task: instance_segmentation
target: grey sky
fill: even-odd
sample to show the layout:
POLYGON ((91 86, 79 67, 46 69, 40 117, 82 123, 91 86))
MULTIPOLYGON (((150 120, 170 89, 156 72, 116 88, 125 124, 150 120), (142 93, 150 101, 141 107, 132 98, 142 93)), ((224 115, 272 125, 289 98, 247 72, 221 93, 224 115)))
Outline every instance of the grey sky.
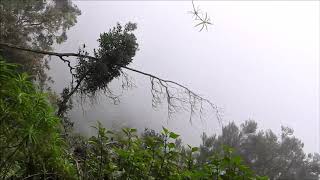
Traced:
MULTIPOLYGON (((207 12, 214 24, 206 31, 198 32, 199 28, 193 27, 195 23, 188 11, 192 10, 192 4, 188 1, 165 2, 165 1, 140 2, 126 1, 113 2, 109 1, 74 1, 82 11, 77 23, 68 33, 68 38, 67 42, 56 47, 56 51, 76 51, 81 44, 85 43, 89 49, 96 48, 98 35, 107 30, 118 22, 125 23, 129 21, 138 23, 137 37, 140 45, 138 53, 130 66, 183 84, 211 100, 223 109, 223 118, 225 122, 232 120, 238 123, 251 119, 257 121, 260 128, 271 129, 279 134, 281 125, 292 127, 295 131, 295 135, 303 141, 307 152, 320 152, 319 109, 319 1, 298 2, 294 1, 269 2, 235 1, 220 2, 216 1, 195 2, 202 10, 207 12)), ((209 133, 217 132, 220 128, 214 116, 209 114, 203 123, 195 119, 191 126, 188 120, 188 114, 179 114, 172 120, 167 121, 167 115, 164 108, 157 111, 152 110, 149 79, 130 72, 138 87, 124 93, 120 105, 115 106, 102 97, 96 106, 87 105, 83 107, 85 114, 81 113, 81 107, 76 107, 72 113, 72 120, 79 122, 77 126, 82 132, 91 133, 89 126, 98 120, 109 126, 113 124, 134 126, 143 129, 144 125, 158 130, 163 125, 181 134, 185 142, 196 144, 203 130, 209 133)), ((54 74, 55 89, 60 90, 67 81, 66 75, 67 71, 61 63, 53 60, 50 73, 54 74)), ((115 81, 114 86, 116 92, 117 88, 115 81)))

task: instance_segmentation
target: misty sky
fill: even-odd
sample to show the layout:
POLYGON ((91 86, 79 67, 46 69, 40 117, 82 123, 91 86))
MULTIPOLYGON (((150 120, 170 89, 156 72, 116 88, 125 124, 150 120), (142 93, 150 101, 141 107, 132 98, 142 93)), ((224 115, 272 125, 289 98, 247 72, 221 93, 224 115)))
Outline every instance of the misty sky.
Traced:
MULTIPOLYGON (((78 23, 68 31, 68 41, 55 47, 57 52, 75 52, 84 42, 90 51, 98 46, 97 39, 100 33, 107 31, 117 23, 135 22, 139 25, 136 34, 139 44, 139 50, 131 67, 182 83, 215 103, 221 108, 224 124, 231 120, 239 124, 249 119, 257 121, 260 128, 265 129, 271 129, 279 135, 281 125, 288 126, 295 130, 295 135, 304 142, 306 152, 320 152, 319 93, 319 1, 312 1, 300 2, 295 1, 269 2, 257 1, 195 2, 196 6, 207 12, 214 24, 208 27, 208 31, 199 32, 199 28, 193 27, 196 23, 188 11, 192 10, 191 1, 178 1, 172 2, 158 1, 146 2, 121 1, 117 2, 107 1, 73 1, 82 10, 82 15, 78 17, 78 23)), ((78 130, 89 134, 93 132, 89 127, 99 120, 108 127, 129 126, 141 128, 148 127, 159 130, 162 125, 168 127, 181 135, 186 143, 197 144, 201 133, 204 131, 210 134, 218 132, 221 128, 212 112, 208 111, 203 123, 196 117, 191 125, 189 121, 189 114, 185 113, 178 114, 168 121, 165 107, 154 110, 151 107, 150 83, 148 78, 138 74, 128 72, 134 80, 137 87, 124 93, 121 99, 121 104, 116 106, 104 97, 100 98, 98 103, 93 106, 89 104, 83 106, 75 107, 71 114, 78 130)), ((69 79, 68 72, 65 65, 57 61, 51 61, 51 72, 55 81, 54 88, 59 92, 69 79)), ((114 81, 113 85, 115 92, 119 92, 118 84, 114 81)))

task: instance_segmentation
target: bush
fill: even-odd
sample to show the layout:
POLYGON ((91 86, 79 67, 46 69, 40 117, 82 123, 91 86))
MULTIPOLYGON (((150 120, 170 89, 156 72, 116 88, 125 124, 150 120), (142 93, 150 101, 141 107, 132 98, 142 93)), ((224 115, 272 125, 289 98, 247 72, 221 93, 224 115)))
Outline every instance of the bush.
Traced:
POLYGON ((0 142, 1 146, 0 175, 2 179, 118 179, 221 179, 267 179, 256 175, 247 167, 243 164, 240 157, 234 155, 231 149, 227 148, 209 158, 203 163, 197 163, 195 156, 198 152, 198 147, 183 147, 179 135, 164 128, 160 134, 152 130, 146 131, 142 136, 138 136, 136 129, 124 128, 120 134, 115 132, 109 131, 99 123, 95 128, 98 134, 89 138, 74 135, 66 140, 61 131, 62 127, 61 121, 55 114, 55 110, 49 102, 47 94, 39 92, 26 74, 17 74, 15 65, 9 64, 0 59, 0 142))
POLYGON ((78 156, 78 161, 81 165, 82 175, 86 179, 233 179, 268 179, 264 177, 257 176, 246 166, 242 162, 241 158, 233 154, 232 149, 225 147, 224 150, 209 158, 205 164, 200 164, 196 162, 195 156, 198 152, 198 147, 193 147, 188 145, 188 147, 179 146, 178 139, 179 135, 164 128, 161 133, 147 132, 142 136, 138 136, 136 129, 126 128, 122 129, 122 136, 116 133, 106 130, 99 122, 96 127, 97 135, 90 138, 80 152, 83 152, 81 157, 78 156))
POLYGON ((54 110, 47 99, 47 94, 38 92, 27 74, 20 74, 16 72, 17 65, 5 63, 1 57, 0 62, 0 123, 1 121, 0 132, 1 155, 0 164, 0 176, 3 178, 18 178, 32 176, 38 176, 44 178, 47 176, 56 177, 61 176, 68 177, 75 172, 73 166, 68 159, 70 159, 65 151, 65 143, 60 134, 60 128, 61 124, 59 119, 55 115, 54 110))

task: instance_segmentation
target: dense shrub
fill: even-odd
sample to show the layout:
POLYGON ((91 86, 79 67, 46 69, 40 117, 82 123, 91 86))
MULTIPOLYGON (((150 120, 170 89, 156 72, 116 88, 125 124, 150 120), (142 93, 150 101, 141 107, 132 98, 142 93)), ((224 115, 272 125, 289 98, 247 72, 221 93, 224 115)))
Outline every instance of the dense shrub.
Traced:
POLYGON ((30 80, 28 74, 19 74, 15 71, 17 66, 5 63, 1 58, 0 63, 0 150, 1 154, 0 165, 0 172, 1 178, 18 178, 32 176, 41 176, 43 179, 46 176, 56 177, 60 176, 67 177, 75 172, 73 166, 70 162, 71 157, 65 151, 66 146, 60 132, 60 121, 55 115, 54 110, 47 99, 47 95, 39 92, 30 80))
POLYGON ((209 158, 203 163, 197 163, 195 157, 199 148, 190 146, 184 147, 179 139, 179 135, 164 128, 160 134, 153 131, 146 131, 142 136, 138 136, 136 129, 124 128, 121 133, 109 131, 99 123, 95 128, 98 134, 89 138, 74 135, 67 140, 62 134, 60 119, 55 116, 55 111, 50 104, 47 95, 39 92, 26 74, 20 74, 15 71, 16 66, 4 62, 1 58, 0 65, 0 142, 1 146, 0 175, 2 179, 119 179, 243 179, 266 179, 255 175, 250 169, 243 164, 241 158, 233 154, 231 149, 227 148, 209 158))
POLYGON ((87 141, 85 146, 81 146, 82 150, 76 150, 83 153, 81 156, 77 156, 78 161, 81 166, 82 174, 80 175, 86 179, 178 179, 254 179, 268 179, 256 176, 250 169, 243 164, 241 158, 233 154, 232 149, 225 147, 222 152, 217 153, 208 159, 205 164, 201 164, 196 163, 195 156, 198 152, 198 148, 189 146, 185 147, 179 146, 178 139, 179 135, 164 128, 161 133, 146 133, 142 136, 138 136, 136 129, 126 128, 122 129, 122 136, 111 131, 106 130, 100 123, 95 127, 98 135, 92 137, 87 141))

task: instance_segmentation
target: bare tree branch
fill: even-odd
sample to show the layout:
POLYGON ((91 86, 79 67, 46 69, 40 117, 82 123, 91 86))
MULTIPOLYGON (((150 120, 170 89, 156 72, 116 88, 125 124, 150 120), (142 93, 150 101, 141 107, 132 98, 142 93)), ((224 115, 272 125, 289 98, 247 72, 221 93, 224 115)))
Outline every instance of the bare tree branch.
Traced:
MULTIPOLYGON (((185 86, 177 82, 161 78, 152 74, 141 71, 136 69, 116 64, 115 65, 127 70, 141 74, 150 78, 151 85, 152 103, 153 108, 158 107, 163 101, 164 98, 167 104, 168 116, 170 118, 172 114, 178 112, 182 110, 190 112, 190 122, 192 121, 192 117, 198 112, 201 119, 204 109, 204 103, 208 104, 215 112, 219 123, 221 123, 221 119, 217 105, 216 105, 209 100, 192 91, 192 90, 185 86)), ((61 53, 38 50, 25 48, 5 43, 0 42, 0 46, 25 51, 46 55, 59 57, 62 61, 67 63, 70 70, 71 75, 75 75, 73 73, 74 67, 72 67, 70 61, 63 57, 72 57, 85 58, 94 60, 98 60, 98 58, 91 56, 87 54, 75 53, 61 53)), ((89 72, 86 72, 77 82, 76 86, 72 88, 68 95, 63 99, 63 104, 67 104, 67 103, 72 95, 77 92, 83 80, 89 72)), ((123 74, 122 85, 124 87, 133 87, 132 81, 129 81, 128 75, 121 71, 122 76, 123 74)), ((110 89, 106 87, 106 92, 112 95, 111 98, 118 101, 119 96, 114 95, 110 89)), ((62 111, 59 108, 58 115, 60 116, 62 115, 62 111)))

